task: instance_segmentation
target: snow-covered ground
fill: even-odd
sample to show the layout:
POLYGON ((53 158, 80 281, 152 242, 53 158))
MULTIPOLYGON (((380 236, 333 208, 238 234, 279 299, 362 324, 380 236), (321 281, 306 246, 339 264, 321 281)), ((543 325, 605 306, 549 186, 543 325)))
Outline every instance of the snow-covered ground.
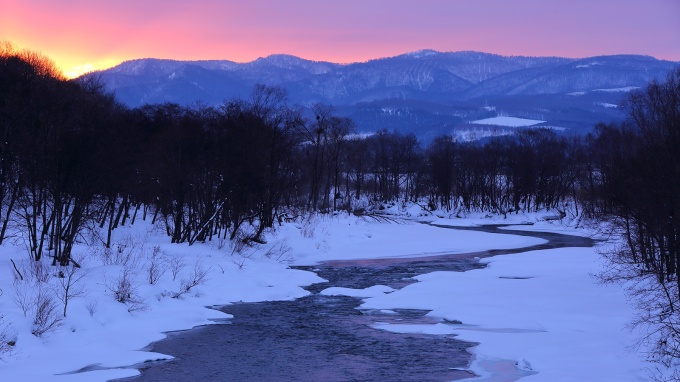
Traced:
MULTIPOLYGON (((493 248, 514 248, 543 242, 539 239, 513 235, 511 226, 507 235, 450 230, 409 221, 393 222, 340 215, 317 216, 293 223, 287 223, 268 236, 268 244, 234 253, 228 243, 199 245, 173 245, 154 227, 139 223, 116 232, 112 254, 82 244, 76 251, 85 277, 78 283, 83 295, 69 301, 68 314, 59 328, 38 337, 31 334, 33 311, 29 306, 25 315, 18 301, 25 295, 29 300, 37 287, 26 281, 13 283, 15 273, 9 259, 13 259, 26 276, 31 273, 22 243, 9 241, 0 248, 0 311, 6 332, 17 341, 11 352, 0 355, 0 373, 3 381, 100 381, 137 375, 138 370, 125 366, 169 356, 139 350, 164 336, 163 332, 186 329, 229 317, 208 307, 233 302, 295 299, 309 293, 300 287, 322 280, 313 273, 290 269, 288 264, 311 264, 330 259, 405 257, 470 252, 493 248), (123 304, 115 300, 112 292, 122 277, 125 254, 130 254, 134 303, 123 304), (148 282, 150 260, 155 246, 166 270, 154 286, 148 282), (172 298, 186 282, 205 272, 205 280, 177 298, 172 298), (172 264, 184 263, 173 280, 172 264), (86 367, 88 372, 67 374, 86 367)), ((325 293, 354 295, 365 299, 362 308, 390 309, 413 308, 433 310, 429 315, 442 320, 438 325, 404 326, 375 323, 376 328, 392 331, 458 334, 462 339, 481 343, 471 350, 476 358, 470 368, 485 380, 504 380, 493 374, 512 375, 521 369, 533 372, 526 380, 565 381, 645 381, 645 361, 627 348, 636 338, 623 327, 633 314, 619 287, 599 285, 590 275, 602 266, 595 249, 578 248, 539 251, 484 259, 488 268, 463 273, 439 272, 418 276, 419 282, 397 291, 378 285, 363 291, 329 290, 325 293)), ((541 222, 541 216, 509 215, 507 219, 482 216, 464 219, 428 218, 440 224, 536 223, 531 230, 565 230, 560 225, 541 222)), ((46 282, 41 283, 43 290, 59 290, 58 280, 50 267, 46 282)), ((416 206, 404 212, 419 220, 425 218, 416 206)))
MULTIPOLYGON (((451 134, 455 141, 460 142, 470 142, 479 140, 490 137, 497 137, 514 134, 517 132, 516 127, 508 127, 488 125, 483 125, 475 126, 467 125, 466 128, 456 128, 451 134)), ((550 129, 557 131, 565 131, 566 128, 557 126, 542 125, 524 126, 530 128, 550 129)))
POLYGON ((473 126, 475 127, 462 129, 458 128, 453 131, 451 135, 458 142, 470 142, 490 137, 495 137, 509 135, 516 133, 515 129, 492 126, 473 126))
POLYGON ((626 87, 617 88, 599 89, 595 89, 592 91, 603 92, 614 93, 625 92, 629 92, 640 88, 636 86, 628 86, 626 87))
POLYGON ((489 268, 462 273, 436 272, 417 277, 420 282, 391 293, 368 298, 362 307, 369 309, 387 309, 404 308, 433 310, 429 315, 446 320, 434 325, 413 325, 375 324, 376 328, 392 331, 458 335, 460 339, 480 343, 472 351, 476 356, 472 369, 486 381, 506 380, 505 374, 497 372, 499 364, 514 364, 527 371, 537 373, 527 380, 536 381, 642 381, 647 377, 644 362, 626 347, 632 344, 632 335, 624 328, 631 315, 624 297, 619 288, 597 285, 590 274, 600 265, 593 249, 555 249, 487 259, 489 268))
POLYGON ((306 240, 300 240, 301 232, 305 229, 304 224, 283 226, 277 236, 285 238, 294 249, 289 263, 297 265, 308 265, 328 260, 416 257, 444 254, 473 252, 489 249, 489 244, 498 249, 523 247, 544 242, 540 239, 512 235, 502 236, 479 232, 464 232, 434 227, 410 221, 376 224, 378 222, 355 217, 343 218, 319 218, 310 225, 316 225, 314 236, 306 240))
POLYGON ((533 126, 539 124, 547 122, 545 121, 505 116, 500 116, 473 121, 469 122, 472 124, 489 125, 499 126, 516 127, 524 127, 533 126))
POLYGON ((620 106, 616 104, 607 103, 603 102, 599 102, 594 104, 600 106, 607 108, 617 108, 620 106))

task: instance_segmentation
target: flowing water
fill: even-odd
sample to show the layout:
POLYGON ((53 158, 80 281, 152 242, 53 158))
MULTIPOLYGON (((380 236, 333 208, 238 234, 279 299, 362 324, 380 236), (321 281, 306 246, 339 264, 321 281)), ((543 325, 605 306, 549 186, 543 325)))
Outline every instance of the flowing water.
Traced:
POLYGON ((414 276, 435 271, 464 271, 484 267, 477 258, 535 250, 568 247, 590 247, 595 243, 588 238, 553 233, 501 230, 500 226, 450 227, 445 228, 527 236, 545 239, 547 243, 521 248, 415 258, 333 261, 314 266, 303 266, 295 268, 312 271, 328 281, 306 287, 312 294, 297 300, 234 304, 219 308, 235 317, 222 324, 210 325, 170 334, 167 339, 152 344, 146 350, 172 355, 174 360, 137 365, 142 376, 126 379, 131 382, 172 381, 272 381, 448 381, 468 378, 474 375, 466 369, 472 356, 465 350, 474 344, 457 340, 454 336, 440 335, 397 334, 375 329, 369 326, 376 322, 409 323, 435 323, 434 319, 424 315, 429 311, 412 310, 376 311, 356 309, 362 303, 359 298, 319 295, 320 291, 329 287, 366 288, 375 285, 385 285, 398 289, 414 282, 414 276))

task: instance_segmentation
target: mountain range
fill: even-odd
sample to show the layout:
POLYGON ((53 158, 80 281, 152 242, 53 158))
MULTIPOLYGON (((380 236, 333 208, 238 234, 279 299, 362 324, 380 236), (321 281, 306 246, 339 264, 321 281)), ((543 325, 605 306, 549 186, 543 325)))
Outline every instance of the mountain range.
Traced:
POLYGON ((356 123, 358 132, 371 132, 382 129, 412 132, 425 141, 437 135, 476 131, 478 135, 505 133, 511 128, 469 122, 500 115, 536 120, 539 126, 550 126, 562 131, 581 133, 588 131, 597 123, 620 120, 624 116, 618 105, 629 90, 643 87, 653 79, 661 80, 680 63, 636 55, 619 55, 582 58, 505 56, 476 52, 440 52, 432 50, 422 50, 393 57, 348 64, 312 61, 289 55, 273 55, 245 63, 224 60, 182 61, 149 58, 127 61, 110 69, 87 75, 99 77, 123 104, 134 107, 149 103, 173 102, 186 105, 197 103, 216 105, 237 97, 246 98, 257 83, 282 87, 287 90, 289 102, 308 108, 318 102, 333 105, 337 114, 351 117, 356 123))

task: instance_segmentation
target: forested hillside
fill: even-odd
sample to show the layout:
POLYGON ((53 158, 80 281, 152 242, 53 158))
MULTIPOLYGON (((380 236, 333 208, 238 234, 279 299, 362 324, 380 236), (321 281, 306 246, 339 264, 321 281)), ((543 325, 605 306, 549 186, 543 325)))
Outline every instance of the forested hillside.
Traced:
POLYGON ((186 106, 198 103, 219 107, 225 100, 247 97, 255 83, 280 87, 287 91, 290 104, 301 105, 307 117, 313 118, 312 106, 319 102, 332 105, 340 116, 352 118, 359 132, 370 133, 383 129, 415 134, 420 140, 429 142, 438 135, 469 129, 480 130, 466 122, 499 114, 520 117, 530 115, 571 133, 586 134, 597 122, 623 119, 623 115, 616 107, 627 90, 643 87, 653 79, 662 79, 676 63, 645 56, 623 55, 581 58, 503 56, 477 52, 443 52, 424 50, 396 56, 349 64, 310 61, 290 55, 274 55, 244 63, 228 61, 182 61, 151 59, 132 60, 107 70, 87 75, 98 79, 125 105, 135 108, 144 104, 171 102, 186 106))

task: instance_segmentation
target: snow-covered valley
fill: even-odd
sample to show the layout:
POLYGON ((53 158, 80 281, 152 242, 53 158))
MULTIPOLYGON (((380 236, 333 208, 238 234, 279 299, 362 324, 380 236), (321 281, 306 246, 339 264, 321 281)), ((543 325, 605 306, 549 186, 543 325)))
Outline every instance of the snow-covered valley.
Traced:
MULTIPOLYGON (((483 217, 450 220, 421 215, 417 208, 410 208, 411 219, 380 220, 345 215, 309 217, 285 224, 267 236, 267 243, 258 247, 234 248, 228 243, 196 244, 192 246, 171 244, 155 227, 139 223, 117 231, 112 252, 81 244, 75 253, 83 268, 77 270, 83 277, 73 287, 80 292, 69 301, 67 315, 57 328, 38 337, 32 334, 34 309, 26 304, 38 290, 50 290, 59 296, 60 284, 52 266, 40 271, 30 266, 20 242, 2 246, 3 272, 0 281, 3 330, 17 342, 8 353, 1 354, 0 373, 7 380, 44 381, 101 381, 138 375, 139 371, 132 366, 150 360, 169 359, 173 356, 139 350, 166 336, 162 333, 218 322, 231 317, 210 307, 240 302, 291 300, 311 294, 302 287, 325 281, 316 274, 289 267, 333 260, 428 257, 541 245, 545 240, 520 235, 477 232, 425 225, 414 221, 426 219, 441 225, 462 226, 535 222, 529 229, 590 236, 588 231, 568 229, 556 222, 546 223, 537 215, 512 215, 507 219, 483 217), (130 298, 123 304, 115 299, 123 274, 131 281, 130 298), (149 283, 154 263, 162 271, 153 284, 149 283), (14 260, 25 279, 19 281, 9 259, 14 260)), ((480 344, 470 349, 474 359, 466 369, 480 377, 476 380, 501 381, 525 376, 530 380, 646 381, 648 364, 630 348, 637 336, 625 328, 634 315, 620 287, 599 285, 591 275, 604 266, 595 248, 566 248, 541 250, 480 259, 487 267, 465 272, 438 271, 416 276, 417 282, 397 290, 382 285, 359 289, 324 289, 321 294, 362 297, 361 310, 427 309, 434 323, 407 325, 376 321, 368 326, 386 332, 450 335, 480 344)))

